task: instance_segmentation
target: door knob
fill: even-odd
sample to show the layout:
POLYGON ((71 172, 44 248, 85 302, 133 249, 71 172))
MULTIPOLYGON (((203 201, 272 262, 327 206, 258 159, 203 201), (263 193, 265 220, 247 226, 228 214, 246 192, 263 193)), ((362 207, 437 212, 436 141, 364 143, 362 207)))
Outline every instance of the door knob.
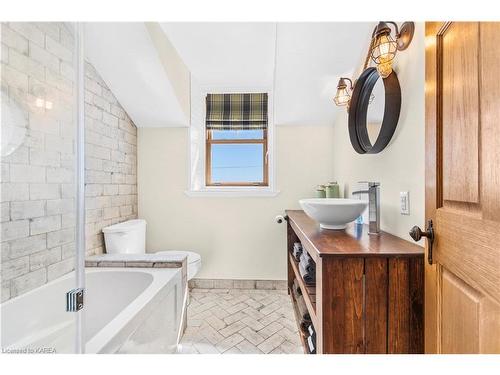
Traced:
POLYGON ((415 241, 419 241, 422 237, 426 237, 428 241, 428 263, 432 265, 433 263, 433 251, 434 231, 433 224, 432 220, 428 220, 426 231, 422 231, 418 226, 414 226, 410 231, 409 234, 415 241))

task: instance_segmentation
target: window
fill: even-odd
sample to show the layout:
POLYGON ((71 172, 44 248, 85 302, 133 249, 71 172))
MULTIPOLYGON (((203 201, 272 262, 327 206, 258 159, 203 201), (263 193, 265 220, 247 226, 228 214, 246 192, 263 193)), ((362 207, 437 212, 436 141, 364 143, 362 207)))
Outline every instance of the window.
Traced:
POLYGON ((268 186, 267 143, 267 130, 206 130, 206 186, 268 186))
POLYGON ((257 94, 208 94, 206 100, 206 129, 205 182, 206 186, 268 186, 268 133, 267 92, 257 94))

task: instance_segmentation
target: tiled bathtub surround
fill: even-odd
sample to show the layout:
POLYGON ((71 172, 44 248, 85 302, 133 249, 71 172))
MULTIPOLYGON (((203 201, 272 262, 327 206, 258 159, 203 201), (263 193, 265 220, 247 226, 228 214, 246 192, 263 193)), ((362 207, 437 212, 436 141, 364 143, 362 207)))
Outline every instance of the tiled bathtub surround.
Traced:
POLYGON ((144 268, 176 268, 187 267, 187 257, 185 256, 165 254, 104 254, 87 257, 85 263, 86 267, 121 267, 144 268))
MULTIPOLYGON (((1 198, 1 236, 2 283, 1 296, 3 301, 35 288, 74 269, 75 241, 75 136, 73 83, 74 79, 74 44, 71 25, 62 23, 1 23, 1 66, 2 100, 19 114, 16 124, 23 135, 20 143, 11 154, 2 157, 1 198)), ((101 253, 103 248, 102 227, 137 217, 136 166, 136 128, 92 66, 87 63, 85 84, 86 144, 86 233, 88 254, 101 253)))

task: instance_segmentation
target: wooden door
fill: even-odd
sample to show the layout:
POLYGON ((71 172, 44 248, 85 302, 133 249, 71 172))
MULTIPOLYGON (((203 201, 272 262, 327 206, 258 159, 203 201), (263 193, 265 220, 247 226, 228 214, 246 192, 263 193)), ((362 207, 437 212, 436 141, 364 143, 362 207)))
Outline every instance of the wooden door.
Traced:
POLYGON ((425 344, 427 353, 500 353, 500 23, 453 23, 426 23, 426 216, 433 220, 435 233, 433 266, 427 263, 425 273, 425 344))

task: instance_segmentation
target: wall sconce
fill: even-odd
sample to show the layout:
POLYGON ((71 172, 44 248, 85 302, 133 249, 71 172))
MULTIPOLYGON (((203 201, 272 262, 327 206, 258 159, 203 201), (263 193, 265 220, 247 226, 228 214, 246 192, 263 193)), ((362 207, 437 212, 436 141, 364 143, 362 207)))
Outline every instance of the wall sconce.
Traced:
MULTIPOLYGON (((397 52, 407 49, 411 42, 414 34, 414 22, 404 22, 399 29, 395 22, 389 21, 384 22, 380 21, 373 31, 372 36, 371 43, 366 56, 363 71, 369 67, 370 59, 375 62, 378 75, 384 79, 390 76, 392 72, 392 62, 397 52), (393 25, 395 32, 395 40, 391 35, 391 29, 388 24, 393 25)), ((357 81, 352 82, 350 78, 341 77, 338 82, 336 96, 335 94, 334 101, 337 106, 345 106, 349 107, 351 99, 351 94, 357 81), (347 83, 349 81, 349 88, 347 83)), ((374 95, 371 91, 368 103, 371 104, 374 98, 374 95)))
POLYGON ((395 22, 380 22, 375 28, 372 35, 371 58, 377 65, 377 70, 382 78, 388 77, 392 71, 392 61, 398 51, 403 51, 408 47, 412 40, 414 32, 414 22, 404 22, 400 28, 400 30, 395 22), (395 41, 391 35, 391 29, 388 24, 394 25, 395 31, 395 41))
MULTIPOLYGON (((339 80, 337 87, 337 91, 335 96, 333 100, 337 106, 347 106, 348 108, 351 98, 351 93, 354 87, 355 81, 354 85, 351 79, 343 77, 342 76, 339 80), (350 82, 348 88, 346 81, 350 82)), ((375 97, 372 92, 369 99, 369 103, 370 105, 375 97)))
POLYGON ((348 106, 351 98, 351 92, 353 88, 353 84, 351 80, 352 79, 341 77, 339 80, 337 87, 337 91, 335 97, 334 96, 334 101, 337 106, 348 106), (349 82, 349 86, 348 88, 347 82, 349 82))

